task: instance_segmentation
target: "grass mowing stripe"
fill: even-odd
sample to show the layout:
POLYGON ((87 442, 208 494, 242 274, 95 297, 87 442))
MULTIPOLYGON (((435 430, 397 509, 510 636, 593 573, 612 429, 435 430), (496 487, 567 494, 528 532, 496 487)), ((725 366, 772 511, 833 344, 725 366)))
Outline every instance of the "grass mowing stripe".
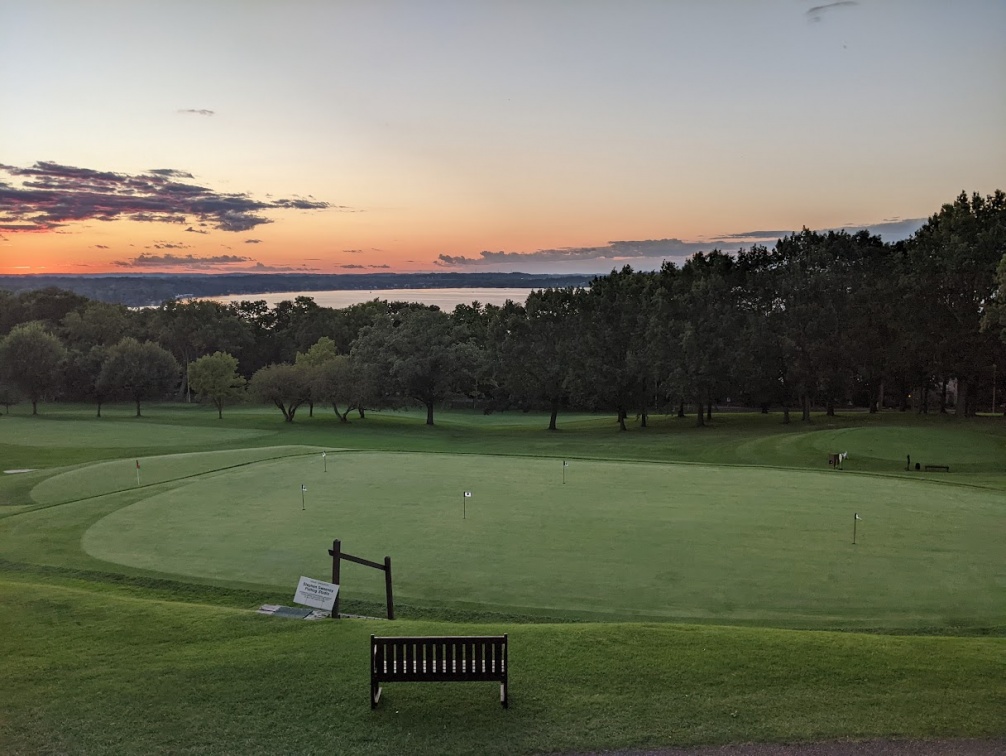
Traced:
POLYGON ((361 754, 426 754, 568 752, 743 741, 786 742, 844 737, 988 737, 1006 733, 1006 641, 996 639, 863 636, 859 634, 641 624, 531 625, 445 625, 427 622, 327 621, 312 623, 266 618, 221 608, 121 598, 60 587, 0 581, 0 633, 5 638, 0 669, 0 738, 13 752, 166 753, 179 751, 217 753, 335 752, 361 754), (510 634, 512 708, 500 708, 494 684, 388 684, 380 708, 372 713, 368 704, 367 640, 370 634, 510 634))

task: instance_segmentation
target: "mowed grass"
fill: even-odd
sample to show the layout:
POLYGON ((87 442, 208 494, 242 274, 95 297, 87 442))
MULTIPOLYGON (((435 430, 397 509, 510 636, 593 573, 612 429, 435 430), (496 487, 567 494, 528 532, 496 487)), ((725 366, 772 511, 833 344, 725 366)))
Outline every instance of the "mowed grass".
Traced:
POLYGON ((261 617, 247 611, 96 593, 63 586, 0 579, 0 635, 0 741, 7 753, 221 753, 488 754, 576 752, 744 741, 785 742, 842 738, 903 737, 996 737, 1006 731, 1006 648, 1000 638, 907 637, 658 624, 504 625, 451 625, 456 634, 509 633, 511 708, 499 707, 496 684, 387 684, 378 711, 368 708, 368 637, 371 633, 442 634, 443 623, 342 620, 311 623, 261 617))
MULTIPOLYGON (((326 549, 337 536, 349 552, 377 560, 392 554, 399 597, 413 603, 470 605, 493 611, 531 611, 615 618, 655 618, 792 625, 897 627, 968 626, 1006 623, 1006 560, 1003 556, 1006 495, 980 490, 840 473, 573 460, 564 475, 561 460, 470 455, 344 452, 265 461, 203 476, 110 513, 86 530, 81 545, 93 558, 140 569, 214 580, 291 587, 303 573, 324 579, 330 570, 326 549), (858 511, 857 545, 852 544, 853 517, 858 511)), ((378 598, 383 586, 380 576, 348 564, 343 579, 345 595, 378 598)))
MULTIPOLYGON (((228 408, 222 422, 205 406, 151 405, 138 421, 129 406, 106 407, 98 420, 91 407, 42 405, 42 418, 29 418, 23 405, 0 419, 0 469, 39 468, 0 480, 0 751, 74 753, 546 753, 756 741, 769 742, 882 737, 1006 737, 1006 644, 1002 595, 1006 428, 1001 419, 851 413, 783 426, 778 415, 724 414, 697 430, 693 418, 651 417, 650 427, 619 433, 612 417, 560 415, 560 432, 547 433, 542 415, 440 412, 432 429, 418 412, 373 413, 346 426, 322 410, 286 425, 272 407, 228 408), (367 703, 367 635, 510 633, 512 709, 500 709, 493 684, 389 685, 377 713, 367 703), (352 554, 393 558, 401 620, 309 623, 257 616, 258 603, 290 601, 295 574, 328 575, 327 546, 336 536, 352 554), (157 527, 170 546, 151 569, 87 554, 84 547, 116 550, 126 562, 146 553, 157 527), (873 634, 739 627, 739 623, 887 629, 873 634), (601 560, 586 577, 558 572, 556 566, 581 560, 584 544, 601 560), (924 464, 950 464, 952 474, 905 472, 904 453, 924 464), (676 621, 541 624, 545 617, 676 621), (825 454, 849 451, 845 472, 830 472, 825 454), (695 598, 718 615, 673 613, 695 598), (524 585, 500 580, 518 567, 535 576, 524 585), (230 560, 207 573, 196 551, 230 560), (857 546, 851 546, 851 508, 863 515, 857 546), (421 544, 441 544, 442 575, 421 544), (458 520, 464 489, 473 490, 468 519, 458 520), (216 540, 192 532, 192 521, 204 522, 216 540), (474 473, 496 474, 495 484, 469 482, 474 473), (318 450, 360 449, 329 455, 326 474, 318 450), (655 497, 653 475, 674 489, 655 497), (128 546, 117 547, 100 532, 107 527, 128 546), (464 622, 420 621, 420 617, 464 618, 464 622), (300 510, 300 483, 307 484, 306 510, 300 510), (563 485, 561 459, 573 461, 563 485)), ((357 565, 343 565, 347 607, 379 608, 380 575, 357 565)))

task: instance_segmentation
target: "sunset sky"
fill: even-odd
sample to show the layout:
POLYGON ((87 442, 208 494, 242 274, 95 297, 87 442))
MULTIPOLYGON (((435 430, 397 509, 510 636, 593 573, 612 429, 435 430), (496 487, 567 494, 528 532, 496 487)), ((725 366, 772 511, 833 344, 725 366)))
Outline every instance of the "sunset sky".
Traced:
POLYGON ((1004 0, 705 0, 637 2, 466 2, 351 2, 4 0, 0 5, 0 274, 186 271, 506 271, 603 272, 626 263, 647 270, 705 248, 731 251, 802 228, 870 228, 889 239, 903 238, 962 190, 986 193, 1006 186, 1006 7, 1004 0))

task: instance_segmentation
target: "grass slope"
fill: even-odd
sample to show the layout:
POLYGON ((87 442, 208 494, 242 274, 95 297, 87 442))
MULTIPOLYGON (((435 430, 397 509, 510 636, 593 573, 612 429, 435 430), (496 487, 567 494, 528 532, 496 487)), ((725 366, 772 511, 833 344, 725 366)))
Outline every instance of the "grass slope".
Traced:
POLYGON ((423 622, 331 621, 311 623, 262 617, 239 610, 151 600, 13 580, 0 580, 0 636, 0 739, 7 753, 281 753, 428 754, 561 752, 750 740, 771 742, 852 737, 996 736, 1006 731, 1006 646, 1002 639, 905 637, 643 624, 450 626, 455 633, 510 633, 512 708, 501 710, 495 684, 388 685, 378 711, 368 709, 367 639, 370 633, 439 634, 445 626, 423 622))

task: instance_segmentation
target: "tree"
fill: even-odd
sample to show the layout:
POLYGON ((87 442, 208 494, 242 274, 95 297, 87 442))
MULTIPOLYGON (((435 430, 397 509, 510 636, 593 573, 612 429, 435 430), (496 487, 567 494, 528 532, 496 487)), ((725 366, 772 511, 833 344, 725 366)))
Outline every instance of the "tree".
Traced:
POLYGON ((97 383, 101 390, 135 401, 136 417, 141 417, 141 401, 162 398, 177 388, 180 371, 178 363, 169 351, 150 341, 142 343, 131 337, 126 337, 109 349, 107 358, 102 366, 97 383))
POLYGON ((97 417, 101 417, 102 404, 108 399, 111 392, 111 387, 102 383, 100 378, 103 365, 108 357, 109 348, 102 345, 96 345, 88 349, 81 350, 75 349, 69 350, 63 369, 63 394, 75 401, 95 401, 97 406, 97 417))
POLYGON ((549 430, 556 431, 559 408, 569 399, 572 369, 577 333, 577 296, 571 289, 547 289, 531 292, 524 307, 509 304, 496 313, 488 329, 488 340, 494 353, 496 374, 501 385, 510 395, 526 401, 544 401, 550 409, 549 430))
POLYGON ((31 322, 14 327, 0 343, 0 373, 27 397, 32 405, 32 414, 37 416, 37 403, 43 397, 55 391, 59 385, 61 364, 66 354, 65 348, 58 338, 45 329, 41 323, 31 322))
POLYGON ((458 387, 472 385, 477 364, 477 348, 468 342, 468 336, 464 329, 456 326, 448 315, 436 309, 409 309, 381 320, 363 330, 353 347, 352 356, 374 383, 370 388, 372 398, 386 405, 392 403, 396 397, 412 398, 427 408, 426 425, 434 425, 434 406, 458 387))
POLYGON ((298 407, 306 401, 310 391, 309 378, 304 368, 288 364, 273 364, 258 370, 252 377, 249 383, 249 392, 259 401, 271 403, 280 409, 286 422, 292 423, 298 407))
POLYGON ((13 384, 0 380, 0 403, 4 406, 6 414, 9 414, 10 406, 18 403, 21 399, 21 395, 19 391, 13 384))
POLYGON ((923 226, 909 242, 909 261, 918 291, 924 296, 923 323, 937 343, 942 371, 958 380, 956 414, 963 416, 975 414, 976 406, 973 398, 993 347, 992 333, 982 331, 982 321, 987 312, 995 309, 996 267, 1006 253, 1006 193, 999 190, 985 198, 976 192, 969 198, 963 191, 952 204, 947 204, 923 226))
POLYGON ((356 383, 353 365, 348 355, 337 355, 310 369, 310 392, 313 400, 330 402, 335 413, 343 423, 347 423, 350 410, 360 407, 359 394, 356 383), (339 404, 347 405, 345 411, 340 413, 339 404))
POLYGON ((336 358, 338 354, 334 341, 326 336, 322 336, 305 352, 297 352, 294 364, 303 370, 307 376, 309 416, 313 417, 314 402, 322 397, 316 397, 314 392, 315 382, 314 378, 319 368, 327 362, 336 358))
POLYGON ((243 395, 246 380, 237 373, 238 360, 230 354, 218 351, 210 355, 205 355, 192 362, 189 367, 189 380, 192 390, 211 401, 218 410, 218 419, 222 419, 222 408, 224 404, 239 401, 243 395))

